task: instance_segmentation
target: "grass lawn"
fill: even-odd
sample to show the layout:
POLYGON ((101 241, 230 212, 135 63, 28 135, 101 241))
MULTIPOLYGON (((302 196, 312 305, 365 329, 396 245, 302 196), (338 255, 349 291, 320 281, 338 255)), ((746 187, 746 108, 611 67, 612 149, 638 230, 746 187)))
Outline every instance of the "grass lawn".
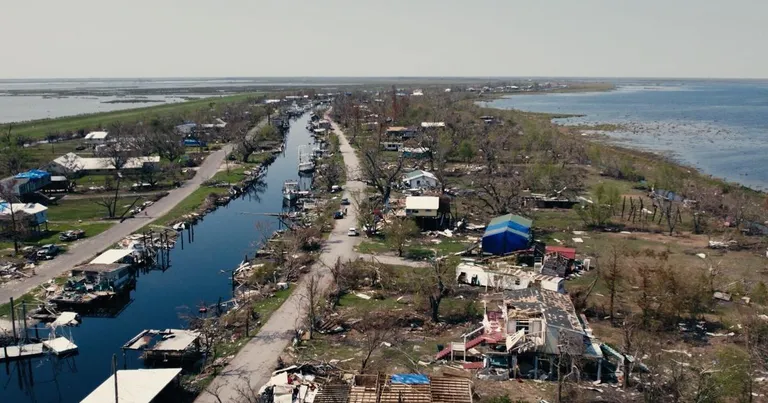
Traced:
POLYGON ((200 187, 177 205, 166 214, 159 218, 152 224, 148 225, 164 225, 194 211, 201 206, 203 202, 209 194, 214 193, 219 194, 219 195, 228 193, 228 190, 224 188, 218 188, 200 187))
MULTIPOLYGON (((48 215, 49 221, 56 222, 68 221, 73 222, 80 220, 96 220, 101 219, 107 216, 106 208, 95 203, 95 199, 89 199, 71 200, 63 199, 56 205, 49 206, 48 215)), ((119 216, 128 206, 132 204, 136 197, 120 197, 117 203, 117 215, 119 216)), ((137 204, 140 204, 143 200, 141 197, 137 204)))
POLYGON ((376 241, 372 240, 365 240, 360 243, 357 248, 359 253, 368 254, 374 254, 390 252, 390 248, 383 242, 376 241))
MULTIPOLYGON (((219 104, 241 101, 257 95, 257 93, 245 93, 228 96, 204 98, 180 103, 168 104, 109 112, 73 116, 51 119, 42 119, 13 125, 13 133, 18 136, 22 136, 32 139, 43 139, 48 133, 57 132, 76 131, 80 129, 94 129, 106 126, 115 121, 134 122, 156 115, 166 115, 179 114, 203 108, 208 108, 210 103, 219 104)), ((0 132, 7 132, 7 125, 0 125, 0 132)))
POLYGON ((42 237, 24 242, 27 244, 42 245, 52 243, 62 243, 59 239, 59 234, 68 230, 81 229, 85 231, 86 237, 93 237, 105 231, 112 226, 115 222, 104 222, 102 223, 84 223, 78 225, 74 223, 49 223, 48 228, 49 229, 42 237))

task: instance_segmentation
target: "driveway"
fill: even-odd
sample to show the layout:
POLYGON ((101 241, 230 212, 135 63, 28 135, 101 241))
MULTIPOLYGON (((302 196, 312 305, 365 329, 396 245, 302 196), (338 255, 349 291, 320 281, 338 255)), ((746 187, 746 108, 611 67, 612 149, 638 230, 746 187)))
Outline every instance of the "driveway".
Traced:
MULTIPOLYGON (((228 364, 224 370, 196 400, 196 403, 233 403, 239 401, 253 401, 243 399, 243 394, 254 393, 269 380, 280 356, 291 341, 295 330, 301 326, 306 313, 306 288, 308 275, 303 277, 291 296, 275 311, 256 336, 251 339, 228 364)), ((330 286, 332 279, 328 267, 334 264, 339 257, 343 261, 356 258, 354 248, 359 241, 359 237, 350 237, 346 234, 349 227, 357 226, 357 213, 352 207, 345 218, 337 220, 317 264, 313 266, 311 273, 320 276, 320 285, 324 291, 330 286)), ((355 153, 336 123, 332 123, 333 128, 339 135, 341 152, 348 172, 359 172, 359 162, 355 153)), ((346 184, 344 196, 351 197, 350 193, 364 190, 365 185, 358 181, 351 181, 346 184)))

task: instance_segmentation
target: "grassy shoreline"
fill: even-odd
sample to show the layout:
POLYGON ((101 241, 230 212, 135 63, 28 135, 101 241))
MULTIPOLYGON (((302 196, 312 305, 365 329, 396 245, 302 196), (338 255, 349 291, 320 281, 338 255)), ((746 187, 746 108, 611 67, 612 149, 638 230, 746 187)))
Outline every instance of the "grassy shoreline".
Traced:
POLYGON ((91 128, 102 127, 115 121, 135 122, 147 116, 177 114, 203 107, 212 103, 223 103, 240 101, 260 94, 256 92, 217 97, 210 97, 176 103, 126 109, 114 111, 82 114, 45 119, 0 124, 0 132, 6 133, 11 126, 14 134, 34 140, 44 139, 50 132, 59 132, 76 131, 83 128, 91 128))

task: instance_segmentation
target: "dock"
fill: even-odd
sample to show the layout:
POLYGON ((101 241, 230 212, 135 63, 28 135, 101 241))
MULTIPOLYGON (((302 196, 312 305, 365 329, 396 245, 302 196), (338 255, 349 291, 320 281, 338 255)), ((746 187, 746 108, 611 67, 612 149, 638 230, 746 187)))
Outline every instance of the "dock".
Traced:
POLYGON ((147 329, 142 331, 127 342, 121 349, 126 350, 142 351, 146 361, 159 360, 166 362, 169 360, 181 360, 197 358, 200 354, 199 342, 200 334, 194 331, 179 329, 169 329, 161 330, 147 329))
POLYGON ((155 400, 178 376, 181 372, 181 368, 169 368, 167 369, 153 369, 119 370, 107 379, 84 399, 80 403, 96 403, 113 402, 117 400, 122 403, 149 403, 155 400))
POLYGON ((13 346, 6 346, 0 349, 0 362, 40 357, 49 353, 58 356, 62 356, 74 353, 78 351, 78 346, 65 337, 59 337, 38 343, 31 343, 13 346))

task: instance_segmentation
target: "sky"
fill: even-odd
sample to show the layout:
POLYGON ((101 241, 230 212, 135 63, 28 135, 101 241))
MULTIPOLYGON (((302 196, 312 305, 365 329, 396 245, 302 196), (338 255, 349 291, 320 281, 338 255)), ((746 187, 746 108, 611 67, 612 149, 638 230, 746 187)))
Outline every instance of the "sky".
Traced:
POLYGON ((686 77, 691 78, 768 78, 768 0, 300 0, 135 0, 118 2, 99 0, 48 0, 26 1, 0 0, 0 78, 193 77, 404 76, 686 77))

